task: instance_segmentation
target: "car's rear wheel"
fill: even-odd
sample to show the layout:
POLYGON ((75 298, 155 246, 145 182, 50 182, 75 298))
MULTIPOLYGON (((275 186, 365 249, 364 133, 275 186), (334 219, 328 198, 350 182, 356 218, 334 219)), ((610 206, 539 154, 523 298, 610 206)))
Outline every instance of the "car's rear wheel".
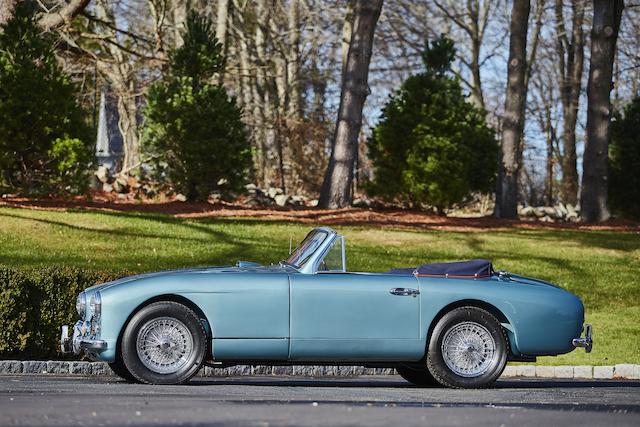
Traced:
POLYGON ((424 387, 434 386, 435 385, 440 385, 428 370, 426 364, 404 364, 396 366, 396 370, 401 377, 407 381, 417 386, 424 387))
POLYGON ((439 383, 445 386, 455 388, 484 388, 492 385, 501 374, 506 365, 508 349, 508 341, 498 320, 488 311, 475 307, 462 307, 453 310, 443 316, 434 328, 429 345, 427 356, 427 366, 430 372, 439 383))
POLYGON ((135 314, 125 329, 122 340, 122 359, 126 368, 134 378, 141 382, 153 384, 181 384, 186 382, 194 376, 202 366, 207 346, 205 330, 197 315, 189 308, 181 304, 170 301, 151 303, 135 314))

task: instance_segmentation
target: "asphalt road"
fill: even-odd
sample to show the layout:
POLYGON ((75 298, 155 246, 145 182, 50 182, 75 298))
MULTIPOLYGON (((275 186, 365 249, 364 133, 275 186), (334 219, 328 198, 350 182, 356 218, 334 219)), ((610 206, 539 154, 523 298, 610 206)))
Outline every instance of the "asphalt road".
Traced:
POLYGON ((500 381, 493 390, 452 390, 440 388, 416 388, 395 376, 328 379, 268 377, 198 378, 187 386, 150 386, 125 383, 112 378, 35 376, 0 377, 0 425, 43 426, 88 426, 111 425, 156 426, 182 425, 201 426, 314 426, 355 426, 446 425, 501 426, 602 425, 627 425, 640 426, 640 381, 594 381, 522 380, 500 381))

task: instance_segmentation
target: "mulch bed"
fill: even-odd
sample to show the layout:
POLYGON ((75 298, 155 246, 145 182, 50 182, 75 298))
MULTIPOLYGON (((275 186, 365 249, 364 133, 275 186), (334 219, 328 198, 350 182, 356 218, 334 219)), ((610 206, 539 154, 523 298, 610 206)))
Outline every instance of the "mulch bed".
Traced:
POLYGON ((90 201, 83 198, 67 199, 32 199, 16 197, 7 197, 0 200, 0 206, 31 209, 58 210, 76 209, 155 213, 167 214, 185 218, 252 218, 262 220, 280 221, 327 225, 354 225, 431 230, 460 231, 483 231, 497 229, 541 229, 592 230, 640 233, 640 223, 617 219, 597 224, 572 223, 568 222, 545 223, 538 221, 509 220, 499 219, 490 216, 478 217, 447 217, 416 211, 391 209, 387 210, 358 208, 332 209, 325 209, 302 207, 250 207, 243 205, 223 202, 215 204, 171 201, 147 202, 128 200, 119 200, 109 196, 95 195, 90 201))

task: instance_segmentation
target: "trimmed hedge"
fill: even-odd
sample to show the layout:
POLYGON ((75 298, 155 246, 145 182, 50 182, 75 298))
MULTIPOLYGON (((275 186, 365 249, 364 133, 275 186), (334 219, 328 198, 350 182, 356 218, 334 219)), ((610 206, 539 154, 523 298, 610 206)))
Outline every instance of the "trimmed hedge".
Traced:
POLYGON ((59 356, 59 341, 60 325, 65 324, 73 325, 78 319, 75 307, 76 296, 84 289, 95 284, 110 281, 132 274, 128 272, 102 272, 69 267, 30 269, 21 270, 12 268, 0 267, 0 358, 11 358, 16 357, 21 359, 48 358, 59 356))

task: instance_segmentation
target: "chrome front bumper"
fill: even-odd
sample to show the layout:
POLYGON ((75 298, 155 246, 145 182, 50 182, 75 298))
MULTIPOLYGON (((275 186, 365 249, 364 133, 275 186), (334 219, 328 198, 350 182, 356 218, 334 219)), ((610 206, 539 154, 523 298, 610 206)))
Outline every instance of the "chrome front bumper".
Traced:
POLYGON ((585 337, 574 338, 572 341, 573 347, 578 347, 585 348, 586 353, 591 353, 593 345, 592 332, 592 324, 585 324, 585 337))
POLYGON ((63 354, 72 353, 78 355, 83 350, 92 353, 97 353, 107 349, 107 342, 102 340, 94 339, 94 337, 90 336, 90 323, 88 322, 78 321, 73 327, 73 333, 71 337, 69 335, 69 326, 64 324, 61 328, 60 349, 63 354))

